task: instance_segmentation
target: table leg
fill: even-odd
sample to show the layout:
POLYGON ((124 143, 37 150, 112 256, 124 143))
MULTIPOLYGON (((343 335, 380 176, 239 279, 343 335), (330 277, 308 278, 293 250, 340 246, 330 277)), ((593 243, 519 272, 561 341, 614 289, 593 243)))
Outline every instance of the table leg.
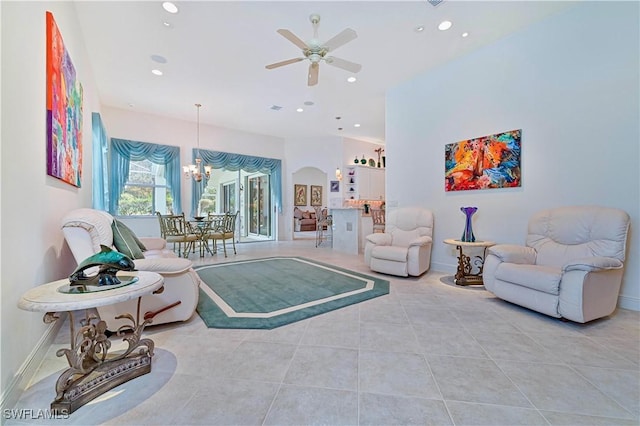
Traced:
POLYGON ((462 246, 458 245, 457 247, 458 251, 458 265, 454 280, 455 284, 463 286, 470 285, 483 285, 482 273, 483 269, 484 256, 479 256, 479 255, 472 257, 468 256, 463 253, 462 246), (474 265, 479 271, 473 274, 473 269, 474 265))
MULTIPOLYGON (((141 333, 150 320, 146 320, 141 323, 130 314, 124 314, 117 317, 130 320, 133 332, 126 334, 121 329, 116 334, 128 343, 128 347, 121 353, 108 353, 112 343, 106 335, 106 323, 87 310, 79 330, 75 330, 74 312, 68 312, 69 316, 71 336, 70 348, 57 350, 57 356, 66 356, 69 366, 60 376, 56 383, 56 397, 51 404, 52 411, 59 414, 70 414, 83 405, 111 389, 136 377, 149 373, 151 369, 151 359, 153 355, 154 343, 151 339, 141 337, 141 333)), ((49 312, 43 317, 46 324, 60 319, 56 313, 49 312)), ((140 301, 139 299, 137 317, 139 318, 140 301)))

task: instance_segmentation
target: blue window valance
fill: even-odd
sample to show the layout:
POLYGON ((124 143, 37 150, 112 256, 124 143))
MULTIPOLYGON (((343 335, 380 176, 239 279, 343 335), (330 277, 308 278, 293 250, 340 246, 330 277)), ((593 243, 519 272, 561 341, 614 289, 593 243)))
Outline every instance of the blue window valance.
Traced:
POLYGON ((180 147, 171 146, 113 138, 111 138, 111 164, 110 189, 109 212, 117 215, 119 199, 128 179, 130 161, 139 161, 146 160, 165 166, 167 185, 172 197, 172 206, 174 213, 182 213, 180 181, 181 177, 180 158, 180 147))
MULTIPOLYGON (((216 169, 224 168, 231 171, 243 170, 250 173, 260 172, 270 175, 270 182, 272 190, 272 200, 278 212, 282 212, 281 185, 281 160, 261 157, 207 150, 194 148, 192 152, 192 158, 193 162, 198 157, 202 159, 203 164, 211 166, 216 169)), ((192 183, 193 193, 191 209, 192 215, 197 211, 197 207, 203 193, 203 185, 193 181, 192 183)))

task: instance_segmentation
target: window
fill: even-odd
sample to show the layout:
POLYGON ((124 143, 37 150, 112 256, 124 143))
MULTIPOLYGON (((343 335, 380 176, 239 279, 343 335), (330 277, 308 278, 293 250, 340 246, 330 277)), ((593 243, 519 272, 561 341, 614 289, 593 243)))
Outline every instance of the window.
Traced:
POLYGON ((224 199, 223 200, 223 212, 234 213, 236 212, 236 182, 228 183, 223 184, 224 199))
POLYGON ((180 162, 180 151, 178 147, 111 138, 110 149, 111 153, 109 184, 109 212, 115 215, 152 215, 156 212, 182 214, 180 188, 181 173, 180 162))
POLYGON ((153 215, 157 211, 163 214, 167 214, 167 212, 172 212, 172 197, 166 183, 165 172, 165 166, 152 163, 148 160, 143 160, 139 161, 130 161, 129 166, 129 175, 123 191, 120 196, 119 207, 119 214, 127 216, 144 215, 153 215))

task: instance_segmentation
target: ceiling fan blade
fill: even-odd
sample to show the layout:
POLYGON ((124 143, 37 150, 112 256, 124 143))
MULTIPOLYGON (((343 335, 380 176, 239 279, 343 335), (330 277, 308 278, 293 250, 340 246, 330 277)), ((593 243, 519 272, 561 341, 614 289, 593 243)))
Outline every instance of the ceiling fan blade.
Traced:
POLYGON ((302 58, 295 58, 275 63, 271 64, 265 66, 266 69, 272 69, 301 61, 305 59, 305 58, 300 57, 302 58))
POLYGON ((277 32, 297 46, 304 51, 307 47, 307 45, 299 38, 290 31, 285 29, 278 29, 277 32))
POLYGON ((308 78, 308 86, 313 86, 317 84, 318 83, 319 65, 318 63, 311 63, 309 67, 308 78))
POLYGON ((339 58, 333 57, 325 57, 325 62, 330 65, 355 73, 359 72, 361 70, 362 66, 359 64, 339 58))
POLYGON ((325 43, 323 45, 328 51, 332 51, 353 40, 357 37, 357 33, 353 29, 347 28, 329 40, 325 43))

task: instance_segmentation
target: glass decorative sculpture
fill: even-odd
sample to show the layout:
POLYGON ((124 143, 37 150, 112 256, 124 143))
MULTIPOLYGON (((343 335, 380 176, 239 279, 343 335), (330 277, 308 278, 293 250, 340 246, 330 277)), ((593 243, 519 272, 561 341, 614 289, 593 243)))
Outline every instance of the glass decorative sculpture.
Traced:
POLYGON ((472 224, 472 218, 473 214, 475 214, 478 209, 477 207, 461 207, 460 209, 466 216, 465 228, 460 240, 464 242, 475 242, 475 237, 473 233, 472 224))
POLYGON ((89 257, 80 263, 74 272, 69 276, 70 286, 83 286, 90 285, 95 286, 114 285, 122 283, 116 276, 117 271, 131 271, 135 270, 135 264, 129 257, 106 246, 101 245, 101 251, 89 257), (86 269, 98 267, 97 274, 89 276, 85 274, 86 269))

